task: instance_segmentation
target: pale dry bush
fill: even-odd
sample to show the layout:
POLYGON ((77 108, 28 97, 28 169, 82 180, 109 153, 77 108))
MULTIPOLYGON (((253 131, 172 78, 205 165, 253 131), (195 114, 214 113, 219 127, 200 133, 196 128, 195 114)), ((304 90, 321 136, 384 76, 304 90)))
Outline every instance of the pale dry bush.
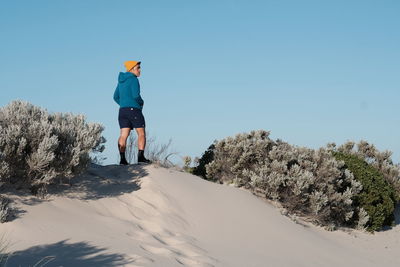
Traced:
MULTIPOLYGON (((148 137, 149 135, 147 132, 145 152, 145 157, 151 160, 153 163, 166 168, 176 167, 174 163, 169 159, 173 156, 175 156, 179 153, 175 152, 171 152, 172 138, 166 143, 161 143, 157 142, 155 137, 148 137)), ((133 164, 137 163, 138 151, 137 137, 135 132, 131 131, 130 135, 127 141, 126 150, 126 158, 129 163, 133 164)))
POLYGON ((186 155, 187 156, 183 156, 182 159, 184 168, 189 169, 192 162, 192 158, 190 156, 186 155))
POLYGON ((277 201, 292 214, 299 214, 318 224, 328 226, 346 226, 363 228, 368 219, 364 210, 353 205, 353 197, 363 189, 361 185, 348 170, 344 169, 344 163, 336 161, 327 148, 321 148, 317 150, 294 146, 280 140, 270 140, 268 131, 260 130, 238 134, 234 137, 229 137, 215 143, 214 160, 206 166, 208 178, 216 178, 225 183, 233 183, 237 186, 242 186, 256 193, 277 201))
POLYGON ((14 101, 0 109, 0 181, 13 184, 18 186, 29 187, 36 193, 38 189, 45 190, 45 185, 52 183, 56 179, 65 177, 70 178, 84 171, 90 162, 90 153, 98 153, 103 151, 105 140, 102 136, 103 126, 96 123, 87 123, 84 115, 74 115, 70 113, 58 113, 50 114, 46 110, 23 101, 14 101))
POLYGON ((12 215, 12 213, 10 207, 9 208, 10 201, 7 197, 0 195, 0 223, 3 223, 9 221, 9 220, 12 215))
POLYGON ((4 233, 3 232, 0 238, 0 267, 5 267, 9 258, 11 253, 8 252, 8 251, 10 247, 10 241, 6 240, 4 233))
POLYGON ((386 181, 395 189, 397 197, 397 201, 400 201, 400 164, 394 164, 391 158, 393 152, 386 150, 381 152, 372 144, 370 144, 366 141, 362 140, 356 144, 356 143, 352 141, 348 141, 340 146, 337 147, 335 143, 331 143, 327 145, 327 149, 334 151, 338 151, 343 153, 355 155, 365 160, 369 164, 378 169, 380 173, 382 173, 386 181))

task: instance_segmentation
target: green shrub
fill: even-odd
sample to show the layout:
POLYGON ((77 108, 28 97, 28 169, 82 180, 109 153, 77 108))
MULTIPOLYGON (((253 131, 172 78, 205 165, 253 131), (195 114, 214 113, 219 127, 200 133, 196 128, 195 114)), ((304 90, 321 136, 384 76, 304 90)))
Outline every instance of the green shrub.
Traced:
POLYGON ((214 153, 215 145, 213 144, 208 147, 208 148, 203 154, 201 158, 200 158, 197 166, 193 168, 192 174, 197 175, 202 177, 205 179, 207 179, 206 172, 206 165, 213 161, 214 157, 214 153))
POLYGON ((354 155, 365 160, 369 165, 375 168, 382 174, 385 179, 394 189, 396 193, 396 202, 400 201, 400 164, 394 164, 391 158, 392 152, 387 150, 382 152, 377 149, 373 144, 369 144, 366 140, 360 140, 357 144, 353 141, 349 141, 337 147, 335 143, 328 144, 329 150, 334 151, 341 152, 345 154, 349 154, 354 155))
POLYGON ((338 160, 342 160, 346 163, 344 167, 350 170, 353 174, 356 180, 360 182, 363 188, 360 193, 358 193, 354 199, 356 205, 362 207, 367 213, 369 217, 367 224, 367 230, 371 231, 380 230, 383 226, 392 225, 394 218, 394 212, 396 200, 395 191, 393 187, 386 181, 382 173, 380 172, 374 167, 370 165, 363 159, 355 155, 342 153, 344 152, 333 151, 334 157, 338 160))

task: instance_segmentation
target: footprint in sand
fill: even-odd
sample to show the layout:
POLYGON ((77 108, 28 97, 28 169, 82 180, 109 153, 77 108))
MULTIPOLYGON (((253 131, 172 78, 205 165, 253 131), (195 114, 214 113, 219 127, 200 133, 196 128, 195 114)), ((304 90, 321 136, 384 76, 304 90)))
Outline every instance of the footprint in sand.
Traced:
POLYGON ((151 234, 152 237, 154 237, 152 238, 156 240, 163 245, 169 246, 169 244, 160 237, 159 237, 155 234, 151 234))
MULTIPOLYGON (((154 263, 155 261, 155 260, 149 257, 139 255, 135 254, 129 254, 131 255, 126 255, 136 264, 145 264, 154 263)), ((130 264, 129 266, 131 266, 130 264)))
POLYGON ((219 260, 208 255, 208 251, 196 245, 197 239, 191 236, 179 232, 175 233, 153 222, 147 221, 145 219, 144 224, 135 223, 136 229, 126 233, 127 236, 140 243, 139 247, 143 250, 152 255, 163 256, 169 258, 175 259, 176 261, 184 266, 214 266, 219 260))
POLYGON ((178 256, 184 256, 183 254, 178 251, 176 251, 162 247, 157 247, 149 245, 139 245, 139 247, 143 250, 152 254, 166 256, 170 256, 173 254, 177 255, 178 256))
POLYGON ((174 233, 168 230, 161 227, 157 229, 159 231, 153 231, 146 229, 139 224, 135 224, 141 231, 131 231, 126 233, 126 235, 135 240, 139 240, 140 241, 145 242, 151 238, 155 240, 163 246, 167 246, 192 252, 189 256, 202 254, 206 254, 209 252, 194 243, 198 240, 191 236, 186 235, 179 233, 174 233))
POLYGON ((180 264, 184 266, 188 266, 205 267, 214 267, 217 266, 209 263, 198 261, 197 261, 194 259, 184 258, 180 258, 176 257, 175 260, 180 264))
POLYGON ((164 256, 169 258, 174 257, 176 261, 184 266, 216 266, 208 262, 218 262, 218 260, 212 257, 200 254, 193 251, 187 246, 190 244, 185 244, 185 246, 180 250, 176 248, 162 247, 158 247, 146 244, 139 245, 139 247, 145 251, 154 255, 164 256))
POLYGON ((196 245, 190 242, 190 236, 184 237, 181 234, 178 238, 178 236, 172 237, 163 236, 158 234, 151 234, 152 237, 157 241, 163 245, 169 246, 175 249, 180 249, 186 252, 187 255, 191 257, 191 256, 195 256, 208 253, 207 252, 207 251, 196 245))
POLYGON ((164 256, 169 257, 173 256, 178 263, 184 266, 192 266, 190 267, 196 266, 213 267, 216 266, 210 263, 204 262, 204 256, 200 255, 193 255, 189 257, 181 252, 177 250, 170 249, 161 247, 156 247, 149 245, 140 245, 138 246, 147 252, 157 255, 161 255, 164 256), (199 260, 194 259, 199 257, 199 260))

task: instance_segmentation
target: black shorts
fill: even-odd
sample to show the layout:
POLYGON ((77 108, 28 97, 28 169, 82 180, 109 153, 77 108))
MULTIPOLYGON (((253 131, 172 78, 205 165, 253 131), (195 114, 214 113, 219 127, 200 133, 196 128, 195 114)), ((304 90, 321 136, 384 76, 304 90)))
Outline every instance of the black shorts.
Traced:
POLYGON ((137 108, 134 108, 127 107, 123 108, 120 108, 119 111, 118 121, 119 121, 120 128, 132 128, 130 129, 137 128, 145 128, 145 120, 141 110, 137 108))

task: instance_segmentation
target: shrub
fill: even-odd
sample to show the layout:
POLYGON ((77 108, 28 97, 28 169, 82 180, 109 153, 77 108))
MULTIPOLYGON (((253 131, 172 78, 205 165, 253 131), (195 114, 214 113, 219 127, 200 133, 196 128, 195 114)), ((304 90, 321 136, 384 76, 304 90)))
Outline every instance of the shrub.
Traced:
POLYGON ((353 155, 365 160, 369 164, 378 170, 383 176, 386 181, 394 188, 396 196, 396 202, 400 202, 400 164, 395 165, 391 158, 392 152, 387 150, 382 152, 378 151, 375 146, 363 140, 356 145, 355 142, 349 141, 342 145, 338 147, 333 143, 329 144, 328 146, 331 151, 335 151, 353 155))
POLYGON ((393 188, 385 179, 382 173, 377 169, 358 156, 337 151, 332 153, 337 160, 343 160, 345 164, 344 167, 349 169, 353 174, 356 180, 362 183, 363 189, 355 198, 355 204, 363 208, 367 213, 369 217, 369 221, 367 223, 367 229, 370 231, 380 230, 383 226, 392 224, 394 220, 394 212, 396 200, 395 196, 395 192, 393 188))
POLYGON ((327 226, 347 226, 363 228, 368 219, 368 215, 363 209, 356 206, 353 200, 362 188, 361 183, 355 180, 351 172, 343 167, 344 163, 336 160, 327 148, 321 148, 317 150, 293 146, 280 140, 272 141, 267 131, 260 130, 239 134, 234 137, 228 137, 216 143, 213 152, 213 160, 206 165, 207 178, 214 178, 225 183, 233 182, 237 186, 242 186, 256 193, 261 194, 268 198, 279 201, 289 212, 309 217, 313 222, 327 226))
POLYGON ((213 144, 208 147, 208 148, 202 155, 200 159, 198 159, 197 166, 193 168, 192 174, 197 175, 207 179, 206 166, 208 164, 213 161, 214 157, 214 154, 215 144, 213 144))
POLYGON ((189 156, 184 156, 182 157, 183 165, 183 170, 189 172, 191 172, 191 166, 190 166, 192 162, 192 158, 189 156))
POLYGON ((9 199, 5 197, 0 195, 0 223, 3 223, 9 221, 11 216, 11 211, 9 207, 10 201, 9 199))
POLYGON ((0 238, 0 267, 4 267, 7 266, 7 262, 9 258, 11 253, 9 253, 7 252, 10 246, 10 243, 5 237, 3 233, 2 236, 0 238))
MULTIPOLYGON (((169 139, 168 143, 161 143, 156 142, 156 137, 147 137, 146 143, 145 156, 153 162, 153 163, 166 168, 170 168, 176 165, 169 159, 170 157, 179 154, 176 152, 171 152, 172 139, 169 139)), ((137 163, 138 147, 138 142, 137 138, 135 134, 131 132, 129 137, 127 141, 126 150, 126 155, 127 161, 131 164, 137 163)), ((149 136, 148 132, 146 136, 149 136)))
POLYGON ((49 114, 46 110, 23 101, 14 101, 0 109, 0 181, 6 182, 20 186, 29 186, 34 194, 45 189, 45 185, 53 182, 57 178, 65 177, 70 178, 86 169, 90 161, 90 152, 103 152, 105 140, 101 135, 104 127, 96 123, 86 123, 84 115, 65 114, 61 113, 49 114))

